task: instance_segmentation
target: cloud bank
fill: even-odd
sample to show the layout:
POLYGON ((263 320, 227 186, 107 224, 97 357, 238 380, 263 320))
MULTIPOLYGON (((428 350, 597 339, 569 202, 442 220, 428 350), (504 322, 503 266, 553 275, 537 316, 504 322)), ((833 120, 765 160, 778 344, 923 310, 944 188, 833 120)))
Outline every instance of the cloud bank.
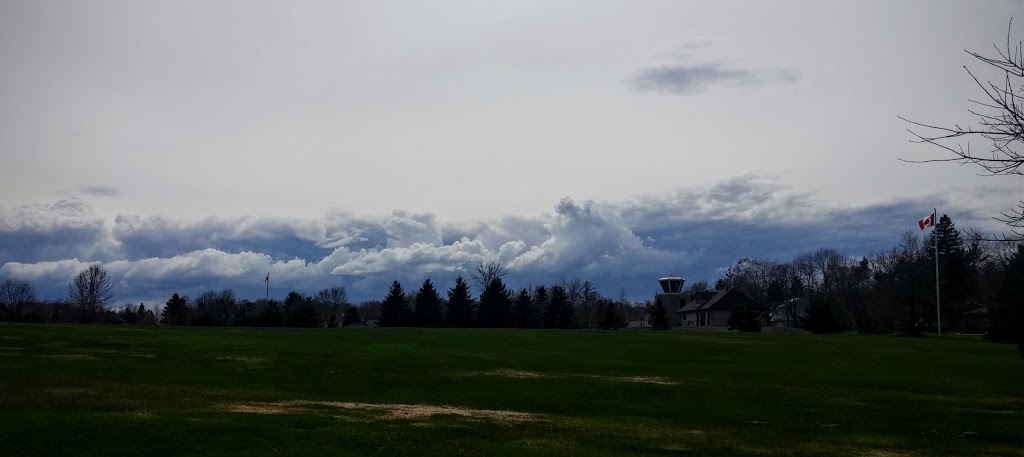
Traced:
MULTIPOLYGON (((511 287, 554 283, 561 275, 589 277, 605 295, 646 299, 656 289, 658 276, 676 274, 695 280, 717 278, 722 269, 744 256, 786 259, 821 246, 833 246, 851 255, 863 255, 892 245, 934 201, 903 200, 861 207, 831 208, 764 177, 741 177, 704 188, 692 188, 620 202, 575 201, 566 197, 554 205, 552 213, 531 217, 509 217, 466 224, 442 223, 434 214, 394 211, 388 215, 371 217, 337 213, 310 220, 264 217, 210 218, 183 222, 158 216, 116 215, 110 223, 83 200, 71 198, 48 204, 24 205, 0 210, 0 276, 32 280, 44 298, 63 298, 69 278, 90 264, 101 263, 115 279, 118 304, 142 301, 159 305, 173 293, 195 295, 207 289, 233 288, 241 297, 260 298, 264 293, 264 277, 271 273, 271 295, 279 297, 294 289, 308 294, 324 287, 345 285, 355 300, 380 299, 394 278, 413 290, 427 277, 447 288, 457 275, 467 276, 476 262, 500 261, 508 267, 511 287)), ((963 228, 981 219, 968 212, 955 221, 963 228)))

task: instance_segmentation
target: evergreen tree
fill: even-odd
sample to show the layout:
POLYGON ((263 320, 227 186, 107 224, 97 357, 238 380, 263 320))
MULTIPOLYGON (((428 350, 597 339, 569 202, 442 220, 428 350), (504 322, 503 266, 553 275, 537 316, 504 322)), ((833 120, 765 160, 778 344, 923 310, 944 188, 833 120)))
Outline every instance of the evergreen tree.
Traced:
POLYGON ((566 290, 561 286, 556 285, 551 287, 550 294, 544 317, 545 327, 554 328, 575 328, 575 310, 570 301, 566 290))
POLYGON ((533 298, 533 316, 535 320, 535 325, 539 327, 543 326, 547 326, 546 320, 546 316, 548 304, 548 290, 542 285, 535 287, 532 298, 533 298))
POLYGON ((536 326, 536 320, 534 314, 533 301, 528 289, 524 288, 518 293, 514 301, 514 312, 517 326, 521 328, 531 328, 536 326))
POLYGON ((361 324, 361 319, 358 310, 355 306, 349 306, 345 311, 343 315, 342 324, 343 327, 361 324))
POLYGON ((448 291, 448 298, 446 318, 448 325, 454 327, 468 327, 472 326, 474 319, 474 302, 470 295, 469 286, 460 275, 456 280, 455 286, 448 291))
POLYGON ((837 333, 843 331, 843 326, 839 311, 837 306, 825 297, 817 296, 809 302, 804 323, 804 328, 809 331, 816 334, 829 333, 837 333))
POLYGON ((311 297, 306 297, 295 291, 291 291, 287 296, 284 303, 285 313, 285 324, 290 327, 316 327, 321 326, 316 304, 311 297))
POLYGON ((395 327, 408 325, 410 311, 408 305, 408 299, 399 281, 394 280, 387 295, 382 303, 380 319, 378 325, 382 327, 395 327))
MULTIPOLYGON (((935 256, 934 241, 938 240, 941 303, 946 323, 951 324, 949 328, 959 328, 960 322, 959 317, 969 310, 967 305, 970 297, 974 290, 975 278, 975 266, 962 238, 960 231, 956 229, 954 224, 947 215, 943 215, 936 224, 933 234, 929 239, 925 256, 929 265, 935 266, 935 256)), ((933 315, 933 310, 929 309, 929 316, 933 315)))
POLYGON ((649 308, 651 329, 656 330, 670 330, 671 325, 667 317, 667 310, 661 299, 657 299, 654 305, 649 308))
POLYGON ((479 322, 482 327, 510 327, 512 323, 512 301, 508 290, 500 277, 494 277, 481 294, 480 298, 479 313, 479 322))
POLYGON ((156 317, 152 310, 145 307, 144 304, 140 304, 140 306, 137 312, 137 317, 136 322, 141 325, 153 325, 157 323, 156 317))
POLYGON ((117 317, 123 322, 127 324, 133 325, 137 323, 137 311, 134 306, 130 305, 124 307, 121 311, 117 313, 117 317))
POLYGON ((415 325, 425 327, 438 327, 442 325, 443 321, 443 301, 429 278, 424 281, 416 296, 415 309, 415 325))
POLYGON ((274 299, 264 302, 265 306, 263 307, 262 311, 255 320, 257 326, 266 327, 280 327, 284 325, 285 321, 285 316, 278 301, 274 299))
MULTIPOLYGON (((985 336, 986 339, 997 342, 1024 344, 1024 244, 1018 246, 1016 251, 1004 268, 1001 281, 993 297, 993 304, 990 309, 991 325, 985 336)), ((1021 351, 1024 358, 1024 346, 1017 346, 1021 351)))
POLYGON ((723 290, 728 289, 728 283, 725 278, 720 278, 715 282, 714 286, 714 290, 723 290))
POLYGON ((612 330, 624 327, 628 324, 617 303, 610 300, 602 300, 599 304, 599 318, 597 324, 598 328, 606 330, 612 330))
POLYGON ((161 313, 160 320, 160 324, 165 325, 187 325, 189 320, 189 308, 185 299, 174 293, 170 299, 166 303, 161 313))
POLYGON ((548 305, 544 309, 544 326, 553 329, 561 328, 561 318, 565 307, 569 306, 569 298, 562 286, 551 286, 551 294, 548 300, 548 305))

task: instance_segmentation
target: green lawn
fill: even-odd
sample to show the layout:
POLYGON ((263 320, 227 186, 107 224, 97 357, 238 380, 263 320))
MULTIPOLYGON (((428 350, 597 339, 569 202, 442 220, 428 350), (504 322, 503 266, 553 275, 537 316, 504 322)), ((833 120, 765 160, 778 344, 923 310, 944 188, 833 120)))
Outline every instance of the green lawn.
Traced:
POLYGON ((982 342, 979 337, 909 338, 879 336, 469 329, 229 329, 0 325, 0 455, 106 456, 121 455, 583 455, 845 455, 868 456, 939 455, 1024 455, 1024 364, 1014 347, 982 342))

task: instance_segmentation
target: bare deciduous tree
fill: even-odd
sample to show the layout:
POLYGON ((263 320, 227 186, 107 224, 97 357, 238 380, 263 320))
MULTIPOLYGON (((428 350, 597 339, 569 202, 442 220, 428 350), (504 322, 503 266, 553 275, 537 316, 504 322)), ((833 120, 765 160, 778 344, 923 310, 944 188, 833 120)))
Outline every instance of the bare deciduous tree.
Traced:
POLYGON ((320 290, 314 297, 314 301, 318 304, 318 312, 323 323, 329 326, 336 325, 341 322, 344 313, 350 305, 348 298, 346 287, 340 286, 320 290))
POLYGON ((485 290, 495 279, 499 279, 507 275, 507 271, 502 263, 495 261, 487 262, 479 261, 471 274, 471 276, 478 286, 480 291, 485 290))
MULTIPOLYGON (((982 81, 968 67, 963 67, 985 95, 979 100, 969 100, 975 107, 967 111, 976 117, 974 125, 962 126, 958 124, 951 126, 939 126, 900 118, 924 131, 908 130, 915 138, 913 142, 935 145, 947 152, 947 157, 924 160, 903 160, 914 163, 945 162, 976 165, 987 175, 1024 175, 1022 168, 1024 164, 1024 48, 1019 40, 1015 45, 1011 41, 1012 24, 1011 20, 1004 49, 994 44, 997 57, 987 57, 975 52, 965 50, 969 55, 1001 72, 1004 76, 1000 82, 982 81), (979 140, 990 145, 983 151, 971 150, 971 139, 979 140)), ((1024 239, 1024 201, 1019 201, 1016 208, 1001 213, 995 219, 1008 225, 1015 236, 1007 239, 1024 239)))
POLYGON ((69 298, 78 308, 80 312, 80 317, 83 322, 92 322, 95 318, 96 313, 113 300, 113 285, 106 270, 97 265, 92 265, 76 275, 69 286, 69 298))
POLYGON ((0 303, 11 316, 13 320, 20 320, 24 312, 32 303, 36 301, 36 297, 34 289, 29 281, 18 279, 8 279, 0 284, 0 303))

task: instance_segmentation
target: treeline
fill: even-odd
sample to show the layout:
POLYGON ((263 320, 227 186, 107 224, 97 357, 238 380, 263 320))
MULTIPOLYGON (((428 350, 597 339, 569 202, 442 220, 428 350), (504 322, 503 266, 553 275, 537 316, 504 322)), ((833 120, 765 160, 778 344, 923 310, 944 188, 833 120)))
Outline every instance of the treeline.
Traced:
POLYGON ((614 329, 625 327, 627 314, 635 314, 637 305, 609 299, 598 294, 591 283, 577 278, 563 280, 563 284, 548 287, 541 285, 534 288, 522 288, 517 291, 510 290, 498 274, 477 282, 485 285, 477 300, 473 298, 468 284, 461 275, 446 293, 446 299, 442 297, 430 279, 424 281, 418 291, 407 294, 400 282, 395 279, 380 306, 379 326, 386 327, 408 326, 425 327, 543 328, 589 328, 614 329))
POLYGON ((798 321, 800 326, 815 332, 824 333, 852 330, 861 333, 898 333, 912 335, 937 329, 935 282, 937 239, 942 331, 987 332, 988 338, 999 341, 1024 341, 1022 313, 1024 296, 1024 246, 1019 243, 966 241, 951 219, 943 215, 933 233, 923 237, 911 232, 904 234, 897 246, 856 259, 830 248, 823 248, 799 256, 788 262, 744 258, 728 269, 714 288, 737 288, 765 307, 765 320, 783 317, 798 321))
POLYGON ((109 280, 101 267, 93 266, 81 273, 69 287, 69 300, 61 302, 38 302, 28 281, 8 280, 0 285, 0 303, 4 304, 0 318, 20 322, 72 322, 113 324, 191 326, 335 327, 352 325, 440 327, 590 328, 613 329, 627 326, 627 317, 640 318, 649 311, 642 304, 628 303, 621 297, 616 301, 599 295, 591 282, 577 277, 561 279, 561 284, 549 287, 540 286, 512 291, 504 283, 505 270, 500 263, 478 263, 473 278, 477 284, 487 284, 478 297, 474 297, 469 284, 461 275, 443 297, 430 279, 425 280, 418 291, 408 294, 396 279, 383 300, 352 304, 344 287, 326 288, 310 296, 295 291, 289 292, 284 300, 271 299, 251 300, 237 298, 233 290, 207 291, 195 297, 172 295, 158 312, 143 305, 125 305, 117 309, 109 308, 103 304, 112 297, 103 294, 109 280), (3 290, 21 291, 4 300, 3 290))
MULTIPOLYGON (((817 249, 786 262, 744 258, 731 267, 711 286, 704 280, 688 285, 684 292, 691 297, 710 290, 736 289, 753 299, 757 307, 733 310, 730 327, 755 331, 781 321, 819 333, 841 332, 918 334, 936 330, 935 283, 935 241, 938 247, 943 329, 947 331, 986 332, 987 339, 1024 343, 1024 244, 966 241, 948 216, 942 216, 933 233, 923 237, 908 231, 896 246, 856 259, 830 248, 817 249)), ((331 327, 368 324, 381 326, 562 328, 622 328, 631 320, 641 321, 639 326, 664 329, 681 324, 675 310, 658 303, 628 303, 621 292, 618 301, 599 295, 591 282, 577 277, 559 279, 555 285, 510 289, 503 280, 505 272, 501 263, 478 263, 471 277, 480 293, 476 298, 467 281, 460 276, 449 288, 439 290, 429 278, 416 290, 408 293, 396 279, 383 299, 352 305, 343 286, 324 289, 309 297, 293 290, 282 300, 239 300, 232 290, 208 291, 196 297, 173 295, 159 312, 140 304, 111 309, 112 289, 106 270, 92 265, 71 281, 67 301, 38 302, 30 282, 11 278, 0 284, 0 319, 27 322, 76 322, 216 326, 264 326, 331 327)))
POLYGON ((305 296, 295 291, 290 292, 282 302, 275 299, 253 301, 236 299, 234 292, 229 289, 219 291, 208 291, 193 299, 175 294, 169 299, 161 310, 158 322, 163 325, 226 326, 293 327, 334 327, 360 324, 363 320, 357 308, 350 304, 345 287, 334 287, 321 290, 312 296, 305 296))

